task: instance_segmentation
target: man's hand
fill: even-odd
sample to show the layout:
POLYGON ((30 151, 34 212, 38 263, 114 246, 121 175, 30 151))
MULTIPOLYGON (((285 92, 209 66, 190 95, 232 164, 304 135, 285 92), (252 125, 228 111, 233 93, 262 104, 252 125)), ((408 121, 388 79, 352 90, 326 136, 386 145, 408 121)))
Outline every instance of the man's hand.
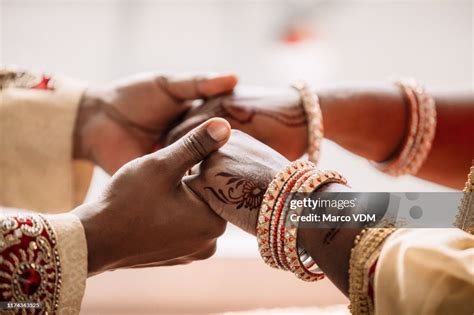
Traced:
POLYGON ((112 174, 127 162, 150 152, 163 146, 166 132, 172 128, 189 109, 193 100, 204 99, 231 92, 237 83, 236 77, 232 75, 208 77, 194 77, 181 79, 152 75, 143 75, 112 84, 103 88, 92 88, 86 91, 83 100, 80 104, 74 134, 74 158, 90 160, 112 174))
POLYGON ((230 136, 230 126, 224 119, 215 118, 196 128, 172 145, 157 152, 146 155, 129 162, 114 174, 100 201, 78 207, 73 211, 80 219, 85 229, 89 255, 89 275, 118 268, 183 264, 194 260, 209 258, 215 251, 217 237, 224 232, 226 223, 189 189, 181 181, 184 174, 197 163, 224 144, 230 136))
POLYGON ((256 223, 259 210, 264 194, 274 175, 287 166, 290 162, 277 152, 255 139, 239 131, 233 130, 232 135, 228 143, 210 156, 192 170, 192 175, 184 177, 183 181, 198 195, 207 202, 214 211, 227 221, 254 235, 256 231, 256 223))
POLYGON ((307 125, 305 112, 301 104, 300 94, 294 88, 267 89, 247 88, 237 88, 232 95, 224 96, 209 100, 200 106, 196 106, 187 113, 182 123, 173 129, 168 136, 168 142, 172 142, 184 134, 195 126, 212 117, 222 117, 229 121, 233 129, 241 130, 276 150, 289 159, 294 160, 300 157, 307 151, 307 125))

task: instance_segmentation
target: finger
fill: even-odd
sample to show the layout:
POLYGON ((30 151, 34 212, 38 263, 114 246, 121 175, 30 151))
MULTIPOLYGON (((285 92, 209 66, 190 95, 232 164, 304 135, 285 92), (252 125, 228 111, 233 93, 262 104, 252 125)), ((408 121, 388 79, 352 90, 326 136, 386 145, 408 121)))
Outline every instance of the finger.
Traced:
POLYGON ((213 117, 223 117, 223 112, 221 106, 222 101, 223 101, 222 97, 216 97, 206 101, 202 105, 195 106, 188 111, 181 122, 171 130, 168 133, 164 142, 168 145, 174 142, 192 129, 209 119, 213 117))
POLYGON ((179 101, 211 97, 230 92, 233 90, 236 85, 238 80, 235 75, 229 74, 231 75, 205 76, 196 76, 184 79, 179 79, 161 76, 156 79, 159 86, 168 94, 172 97, 178 99, 179 101))
POLYGON ((166 163, 170 163, 169 168, 175 175, 175 180, 180 180, 187 171, 206 157, 211 153, 217 150, 225 144, 229 138, 231 133, 231 128, 228 122, 221 118, 214 118, 205 122, 191 131, 174 143, 156 154, 166 155, 161 157, 166 163))
POLYGON ((199 116, 194 116, 187 119, 175 127, 170 131, 168 133, 165 140, 166 145, 169 145, 175 142, 184 135, 190 131, 197 126, 201 124, 207 120, 213 117, 214 116, 206 115, 197 115, 199 116))

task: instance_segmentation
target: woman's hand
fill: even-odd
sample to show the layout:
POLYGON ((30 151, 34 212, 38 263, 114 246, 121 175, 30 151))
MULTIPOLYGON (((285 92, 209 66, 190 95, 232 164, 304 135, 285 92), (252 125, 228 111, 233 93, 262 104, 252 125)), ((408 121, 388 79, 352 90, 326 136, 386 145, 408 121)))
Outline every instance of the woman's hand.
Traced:
POLYGON ((228 143, 210 156, 192 170, 192 175, 183 178, 184 183, 205 201, 218 214, 225 220, 234 224, 253 235, 256 233, 256 223, 260 205, 266 190, 274 175, 288 165, 289 161, 277 152, 255 139, 239 131, 234 130, 228 143))
POLYGON ((127 79, 102 88, 92 88, 86 91, 79 108, 74 134, 75 139, 74 158, 91 160, 112 174, 125 163, 163 146, 166 134, 191 107, 191 101, 215 96, 233 91, 238 79, 232 75, 209 77, 173 78, 149 74, 127 79))
POLYGON ((224 232, 226 223, 189 189, 181 181, 184 174, 197 163, 224 144, 230 136, 230 126, 225 120, 216 118, 204 123, 170 146, 159 151, 136 159, 128 163, 115 173, 100 200, 96 202, 80 206, 73 211, 80 218, 85 230, 89 255, 89 274, 91 275, 116 268, 181 264, 210 257, 215 251, 217 237, 224 232))
POLYGON ((233 129, 239 129, 271 147, 279 152, 290 160, 294 160, 300 157, 307 151, 307 124, 299 93, 293 88, 270 89, 238 88, 233 94, 208 100, 201 105, 193 108, 183 117, 183 122, 171 131, 168 138, 168 142, 172 142, 184 134, 193 127, 212 117, 222 117, 229 121, 233 129))

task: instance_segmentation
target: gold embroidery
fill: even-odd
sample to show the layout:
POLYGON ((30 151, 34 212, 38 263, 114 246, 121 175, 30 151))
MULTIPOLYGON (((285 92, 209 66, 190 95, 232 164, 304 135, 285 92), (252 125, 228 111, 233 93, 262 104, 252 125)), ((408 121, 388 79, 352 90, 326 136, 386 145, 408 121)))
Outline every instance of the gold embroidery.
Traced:
POLYGON ((363 229, 356 238, 351 253, 349 265, 349 292, 350 304, 349 308, 352 314, 374 314, 374 309, 373 303, 369 295, 369 272, 371 267, 379 257, 385 239, 393 233, 396 229, 392 227, 385 227, 383 228, 371 228, 363 229))
POLYGON ((0 249, 0 286, 1 290, 0 301, 23 302, 41 302, 43 308, 29 311, 32 314, 53 314, 57 311, 61 285, 61 265, 56 242, 56 235, 46 219, 39 215, 0 217, 1 241, 5 243, 0 249))

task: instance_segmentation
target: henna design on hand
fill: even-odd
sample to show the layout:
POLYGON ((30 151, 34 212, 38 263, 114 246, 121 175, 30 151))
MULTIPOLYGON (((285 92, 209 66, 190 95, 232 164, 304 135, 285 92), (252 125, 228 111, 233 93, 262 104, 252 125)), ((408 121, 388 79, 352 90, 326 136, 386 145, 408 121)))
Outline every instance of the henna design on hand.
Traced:
POLYGON ((211 192, 217 199, 226 204, 232 204, 236 205, 236 209, 247 208, 245 209, 252 210, 259 209, 263 199, 267 186, 265 182, 256 177, 246 178, 240 175, 225 172, 221 172, 215 175, 218 177, 228 178, 228 179, 225 185, 226 189, 217 188, 217 189, 208 186, 204 188, 211 192))
POLYGON ((288 127, 293 127, 306 126, 307 122, 306 115, 302 106, 298 106, 281 109, 265 109, 250 107, 245 108, 231 104, 228 104, 225 99, 219 99, 218 101, 205 104, 202 108, 203 112, 207 112, 213 116, 216 116, 234 120, 241 124, 250 124, 256 116, 260 115, 274 120, 288 127))

